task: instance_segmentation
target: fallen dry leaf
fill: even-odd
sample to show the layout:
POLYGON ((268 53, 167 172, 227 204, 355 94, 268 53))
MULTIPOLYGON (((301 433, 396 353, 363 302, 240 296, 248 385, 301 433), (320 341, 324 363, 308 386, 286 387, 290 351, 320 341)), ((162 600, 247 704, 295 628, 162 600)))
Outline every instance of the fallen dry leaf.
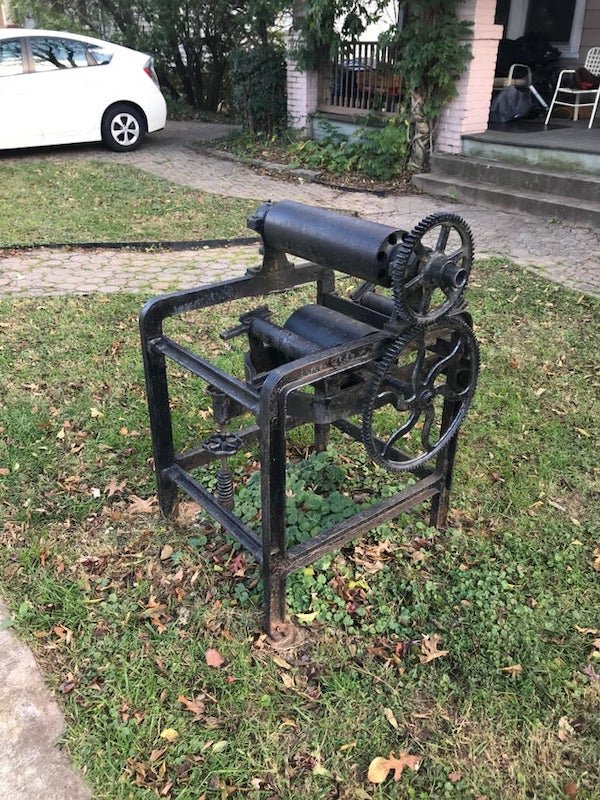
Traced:
POLYGON ((224 659, 216 649, 208 648, 205 653, 205 660, 207 665, 215 668, 219 668, 224 664, 224 659))
POLYGON ((273 655, 272 659, 275 664, 280 667, 287 670, 292 670, 292 665, 284 659, 277 655, 273 655))
POLYGON ((501 671, 511 675, 514 679, 518 673, 519 674, 524 670, 520 664, 514 664, 501 668, 500 672, 501 671))
POLYGON ((356 545, 354 549, 354 562, 358 565, 368 574, 375 574, 385 568, 385 561, 389 560, 389 555, 392 551, 391 543, 387 540, 376 544, 369 544, 365 543, 356 545))
POLYGON ((168 560, 172 556, 174 551, 172 546, 166 543, 162 549, 160 555, 160 561, 168 560))
POLYGON ((392 727, 397 730, 399 726, 397 721, 394 715, 392 710, 387 707, 383 709, 384 715, 392 727))
POLYGON ((77 683, 75 676, 71 673, 67 673, 64 679, 59 686, 59 691, 63 694, 67 694, 71 692, 76 687, 77 683))
POLYGON ((179 503, 179 511, 177 521, 181 524, 189 523, 194 521, 201 509, 198 503, 191 501, 183 501, 179 503))
POLYGON ((155 496, 145 499, 142 498, 134 494, 130 495, 130 504, 126 511, 130 514, 156 513, 157 500, 155 496))
POLYGON ((415 771, 419 769, 422 759, 416 756, 401 752, 397 758, 392 750, 388 758, 377 757, 371 761, 368 771, 368 780, 373 783, 381 783, 386 780, 390 770, 394 770, 394 781, 397 782, 400 780, 403 770, 407 767, 415 771))
POLYGON ((119 483, 117 483, 113 476, 109 481, 104 490, 105 494, 110 498, 111 497, 118 492, 121 492, 126 486, 126 480, 124 480, 119 483))
POLYGON ((302 624, 308 625, 315 621, 319 613, 315 611, 316 612, 304 613, 298 613, 295 615, 297 620, 302 624))
POLYGON ((373 783, 378 784, 384 782, 388 775, 391 768, 389 764, 389 760, 382 757, 377 757, 371 761, 368 770, 368 780, 373 783))
POLYGON ((138 617, 142 619, 152 618, 152 617, 156 616, 167 609, 166 605, 157 601, 154 597, 151 596, 148 601, 143 611, 139 612, 138 617))
POLYGON ((282 682, 287 689, 295 689, 296 687, 294 677, 287 672, 282 672, 280 675, 282 682))
POLYGON ((421 642, 421 654, 419 658, 421 664, 428 663, 440 657, 448 655, 448 651, 438 649, 438 645, 441 639, 441 637, 437 634, 431 634, 433 635, 424 636, 421 642))
POLYGON ((575 733, 575 732, 568 719, 565 715, 559 719, 558 726, 558 737, 560 741, 565 742, 569 740, 575 733))
POLYGON ((203 715, 205 709, 205 705, 202 701, 201 696, 199 696, 193 700, 191 700, 180 694, 177 699, 185 708, 199 718, 203 715))

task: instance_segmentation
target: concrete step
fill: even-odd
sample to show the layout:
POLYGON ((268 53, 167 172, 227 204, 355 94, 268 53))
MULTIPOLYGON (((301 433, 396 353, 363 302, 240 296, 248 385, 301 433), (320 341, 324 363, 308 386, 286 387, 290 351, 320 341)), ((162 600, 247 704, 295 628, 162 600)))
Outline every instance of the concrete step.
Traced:
POLYGON ((581 141, 577 147, 569 147, 569 142, 555 140, 553 146, 544 146, 533 142, 527 146, 521 141, 511 143, 507 138, 495 139, 495 132, 487 131, 483 134, 463 137, 462 153, 464 157, 484 159, 489 161, 528 165, 536 169, 555 171, 566 173, 582 173, 588 175, 600 176, 600 153, 590 151, 588 146, 582 146, 581 141))
POLYGON ((575 198, 577 201, 596 202, 600 201, 600 175, 594 175, 556 171, 524 165, 462 156, 454 156, 442 154, 433 154, 431 162, 431 170, 434 175, 454 178, 472 183, 481 183, 494 188, 503 187, 509 189, 575 198))
POLYGON ((600 203, 587 200, 575 200, 568 196, 496 186, 487 182, 468 181, 452 176, 447 176, 434 173, 414 175, 413 181, 417 187, 430 194, 463 202, 470 202, 486 207, 514 212, 520 212, 585 226, 600 226, 600 203))

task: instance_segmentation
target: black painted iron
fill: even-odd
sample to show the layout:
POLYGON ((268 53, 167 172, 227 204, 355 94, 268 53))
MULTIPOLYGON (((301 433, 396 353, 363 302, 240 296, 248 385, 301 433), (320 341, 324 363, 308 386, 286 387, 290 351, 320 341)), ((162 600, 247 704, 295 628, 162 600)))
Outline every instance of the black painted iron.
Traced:
POLYGON ((264 573, 264 629, 275 639, 285 630, 285 586, 289 574, 374 527, 427 500, 431 500, 431 525, 446 526, 458 430, 470 405, 477 382, 479 354, 464 296, 474 253, 470 229, 460 217, 447 213, 430 215, 410 232, 289 201, 262 205, 247 222, 263 239, 263 262, 241 278, 156 297, 143 306, 140 323, 149 411, 160 509, 167 518, 175 514, 179 490, 195 500, 258 560, 264 573), (286 434, 291 428, 308 422, 314 425, 315 449, 325 449, 331 425, 364 444, 372 459, 391 471, 411 471, 416 477, 414 484, 299 544, 289 547, 286 541, 286 434), (263 296, 309 283, 316 283, 316 302, 296 309, 282 327, 274 323, 265 304, 242 314, 239 325, 222 333, 224 340, 243 335, 248 337, 244 380, 237 379, 163 333, 163 321, 169 317, 239 299, 263 296), (168 359, 207 383, 218 430, 208 440, 183 453, 176 452, 172 432, 166 364, 168 359), (262 534, 259 538, 234 512, 234 492, 226 457, 258 440, 260 449, 262 534), (216 498, 190 472, 216 459, 221 460, 216 498), (347 298, 337 293, 334 269, 365 282, 347 298), (227 432, 227 424, 249 411, 257 422, 242 431, 227 432), (295 266, 288 259, 288 254, 308 260, 295 266), (361 414, 362 426, 349 421, 361 414))

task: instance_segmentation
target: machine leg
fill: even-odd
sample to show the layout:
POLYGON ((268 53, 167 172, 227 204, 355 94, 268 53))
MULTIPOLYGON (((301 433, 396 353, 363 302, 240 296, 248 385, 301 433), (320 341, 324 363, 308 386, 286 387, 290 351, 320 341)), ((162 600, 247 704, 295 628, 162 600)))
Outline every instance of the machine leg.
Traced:
POLYGON ((437 469, 442 475, 441 483, 439 492, 432 498, 430 516, 430 526, 443 530, 447 527, 447 520, 449 508, 451 486, 452 482, 454 461, 457 444, 457 434, 451 440, 446 448, 438 455, 437 464, 437 469))
POLYGON ((166 469, 174 464, 174 449, 165 361, 164 356, 151 352, 144 341, 144 351, 149 418, 152 438, 155 471, 157 478, 157 489, 159 505, 162 514, 167 518, 171 518, 177 515, 178 507, 177 487, 165 474, 166 469))
POLYGON ((330 424, 322 424, 316 423, 314 426, 314 444, 316 452, 323 452, 327 447, 329 442, 330 424))
POLYGON ((287 578, 284 572, 276 568, 274 564, 270 564, 268 569, 263 565, 264 597, 264 631, 273 639, 277 639, 281 636, 286 616, 286 584, 287 578))
POLYGON ((262 430, 261 445, 261 491, 263 570, 264 592, 264 626, 267 633, 275 639, 277 635, 276 628, 285 622, 286 610, 286 578, 282 568, 282 560, 285 556, 286 544, 286 440, 284 404, 278 402, 280 395, 275 390, 262 405, 259 421, 262 430))

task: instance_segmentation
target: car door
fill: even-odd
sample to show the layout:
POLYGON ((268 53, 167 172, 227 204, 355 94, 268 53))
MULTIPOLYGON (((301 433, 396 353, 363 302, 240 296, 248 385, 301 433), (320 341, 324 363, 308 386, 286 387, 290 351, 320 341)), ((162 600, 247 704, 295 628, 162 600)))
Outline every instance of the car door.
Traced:
POLYGON ((41 128, 38 113, 30 93, 32 86, 25 56, 24 40, 20 38, 0 40, 0 147, 4 149, 8 148, 27 147, 41 144, 41 128))
POLYGON ((97 81, 100 70, 94 63, 85 44, 79 40, 53 36, 30 36, 29 43, 32 69, 31 78, 39 111, 43 144, 55 144, 95 140, 100 138, 97 81))

